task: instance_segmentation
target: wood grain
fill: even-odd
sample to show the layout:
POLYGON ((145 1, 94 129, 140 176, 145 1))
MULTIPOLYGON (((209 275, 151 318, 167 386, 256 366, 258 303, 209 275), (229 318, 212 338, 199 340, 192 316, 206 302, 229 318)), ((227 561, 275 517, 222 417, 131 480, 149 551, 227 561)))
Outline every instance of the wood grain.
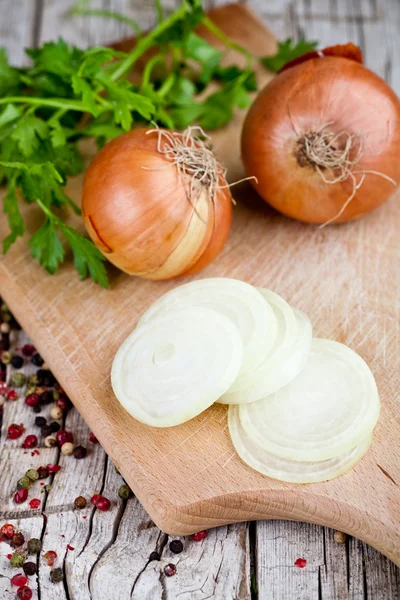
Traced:
MULTIPOLYGON (((260 248, 257 256, 252 252, 252 248, 250 248, 250 243, 246 249, 248 256, 251 261, 255 261, 256 272, 254 274, 255 279, 252 281, 261 281, 269 283, 273 287, 279 291, 286 291, 286 295, 290 290, 294 297, 298 291, 299 298, 298 306, 307 306, 307 300, 304 296, 305 292, 304 290, 298 290, 296 286, 301 287, 301 277, 293 277, 293 273, 291 276, 292 280, 289 282, 284 280, 286 276, 289 280, 290 279, 288 275, 286 275, 285 271, 289 264, 291 260, 290 256, 284 255, 285 260, 282 264, 282 257, 277 261, 280 267, 283 267, 284 275, 283 277, 279 277, 277 269, 274 273, 274 263, 271 259, 267 260, 264 268, 267 267, 272 271, 268 273, 261 273, 262 265, 262 253, 261 251, 266 252, 270 251, 272 255, 275 251, 278 255, 280 249, 285 247, 288 242, 291 243, 296 242, 296 237, 302 235, 310 240, 310 238, 314 238, 307 249, 307 252, 304 252, 301 258, 309 260, 311 257, 312 268, 306 269, 304 275, 308 275, 313 272, 313 268, 317 266, 320 270, 320 274, 325 272, 329 269, 330 265, 334 263, 336 259, 331 259, 331 263, 329 260, 327 262, 327 255, 325 255, 321 248, 322 244, 321 245, 322 240, 319 240, 315 233, 310 233, 307 229, 302 226, 299 226, 285 222, 279 218, 274 216, 267 213, 264 208, 257 205, 258 215, 259 220, 263 222, 263 234, 258 227, 258 234, 262 239, 264 236, 264 231, 268 230, 268 224, 273 224, 275 230, 272 236, 274 243, 272 246, 263 240, 263 243, 260 248), (312 254, 317 250, 318 253, 322 254, 323 261, 322 266, 318 263, 312 260, 312 254), (292 231, 292 235, 287 236, 287 228, 292 231), (284 232, 278 236, 276 230, 284 232), (261 272, 257 273, 257 268, 259 268, 261 272), (294 228, 294 236, 292 230, 294 228), (303 305, 299 304, 303 301, 303 305), (263 275, 263 278, 260 277, 263 275)), ((347 314, 343 294, 339 294, 339 299, 335 298, 333 303, 326 292, 322 293, 320 290, 317 297, 321 304, 319 311, 323 313, 317 316, 320 319, 322 319, 322 324, 320 320, 317 324, 321 325, 321 330, 325 327, 324 331, 326 331, 325 335, 329 335, 328 331, 331 331, 330 335, 332 335, 332 332, 337 333, 334 321, 335 321, 334 316, 331 312, 335 312, 338 304, 340 310, 338 314, 343 315, 344 321, 347 314), (321 301, 325 302, 323 305, 321 301), (325 320, 328 323, 324 323, 325 320)), ((325 241, 325 245, 329 247, 329 249, 334 251, 334 256, 337 260, 345 258, 352 252, 351 246, 346 248, 347 240, 339 235, 339 246, 342 245, 341 252, 338 253, 337 245, 335 241, 335 236, 327 234, 328 240, 325 241), (344 245, 345 249, 342 249, 344 245)), ((342 335, 344 335, 344 340, 348 337, 351 343, 351 334, 350 336, 351 326, 352 322, 354 321, 360 329, 359 332, 356 328, 353 332, 356 342, 360 344, 356 348, 362 347, 363 343, 366 344, 367 340, 363 341, 360 337, 362 333, 366 334, 367 327, 367 323, 360 322, 360 316, 358 321, 353 315, 353 321, 349 321, 344 323, 346 326, 342 335)), ((65 272, 60 276, 65 278, 63 281, 67 283, 70 288, 70 295, 66 297, 67 303, 65 308, 64 306, 62 311, 67 317, 67 314, 72 315, 75 313, 71 308, 73 301, 73 294, 72 287, 76 293, 75 283, 73 281, 71 284, 69 277, 63 277, 67 274, 65 272), (65 312, 68 308, 71 309, 69 313, 65 312), (69 301, 72 304, 69 306, 69 301)), ((232 244, 235 243, 235 238, 232 239, 230 246, 225 254, 228 258, 223 257, 223 261, 224 260, 232 261, 229 263, 225 263, 228 269, 232 267, 238 273, 240 273, 240 265, 237 264, 232 256, 233 248, 232 244)), ((378 297, 376 287, 374 289, 371 297, 368 293, 368 299, 364 296, 363 300, 369 300, 368 304, 372 304, 372 308, 376 311, 379 310, 379 302, 374 302, 378 297)), ((18 287, 22 286, 23 291, 27 291, 29 294, 29 302, 32 302, 31 298, 33 297, 33 306, 37 306, 38 297, 35 301, 35 292, 29 291, 29 288, 32 284, 28 282, 28 286, 24 287, 19 281, 18 287)), ((148 302, 150 298, 144 300, 143 295, 150 291, 151 294, 151 289, 144 286, 139 293, 139 299, 143 302, 148 302)), ((378 340, 376 339, 382 329, 382 325, 383 324, 379 323, 373 335, 375 336, 375 348, 379 348, 378 340)), ((101 325, 104 331, 107 331, 107 327, 104 326, 109 322, 108 320, 113 312, 112 310, 107 312, 107 319, 101 320, 101 325)), ((93 377, 92 382, 98 383, 98 376, 99 372, 93 364, 93 369, 92 373, 93 377)), ((364 253, 360 253, 361 248, 359 248, 359 251, 356 255, 361 265, 365 267, 365 257, 360 255, 364 253)), ((351 281, 353 272, 352 274, 347 273, 346 277, 341 277, 341 283, 346 282, 348 286, 351 281)), ((362 283, 358 282, 359 287, 358 291, 363 291, 364 286, 365 276, 363 273, 360 273, 361 277, 361 282, 362 283)), ((249 218, 251 218, 249 209, 244 208, 240 214, 244 215, 243 214, 243 210, 246 216, 245 221, 247 226, 249 218)), ((100 359, 93 356, 97 354, 97 346, 91 346, 92 351, 88 354, 92 354, 93 362, 100 359)), ((313 286, 318 288, 318 282, 315 278, 311 278, 311 292, 314 291, 313 286)), ((69 333, 75 329, 75 324, 78 329, 80 323, 74 323, 74 319, 72 319, 73 326, 69 325, 69 333)), ((359 225, 353 226, 351 227, 357 232, 357 236, 361 234, 359 225)), ((333 285, 332 290, 332 296, 334 296, 338 286, 333 285)), ((86 363, 85 367, 88 373, 90 371, 92 366, 86 363)), ((335 283, 334 281, 335 277, 329 277, 329 282, 331 285, 335 283)), ((393 242, 390 246, 389 250, 394 253, 395 249, 393 242)), ((48 355, 52 347, 56 349, 53 343, 53 346, 49 345, 47 353, 48 355)), ((380 359, 382 360, 382 348, 380 348, 380 353, 381 355, 377 360, 378 364, 380 359)), ((221 262, 218 267, 217 263, 213 268, 217 269, 221 269, 221 262)), ((309 511, 308 514, 309 520, 313 520, 312 515, 309 511)), ((56 302, 61 302, 61 298, 56 296, 56 302)), ((73 361, 77 359, 72 355, 72 356, 68 358, 73 361)), ((88 340, 89 344, 94 340, 89 336, 88 340)), ((397 290, 395 289, 392 284, 391 289, 392 293, 397 290)), ((35 277, 34 279, 38 280, 38 275, 35 270, 35 277)), ((356 296, 350 299, 350 304, 354 301, 356 296)), ((122 287, 121 289, 126 289, 125 284, 121 283, 122 287)), ((62 283, 59 278, 55 278, 58 279, 58 284, 61 285, 62 283)), ((393 340, 388 344, 390 350, 390 343, 391 343, 393 349, 393 340)), ((386 265, 391 262, 386 258, 386 265)), ((285 509, 284 511, 287 515, 289 509, 285 509)), ((381 229, 384 224, 384 219, 381 223, 381 229)), ((313 303, 309 301, 308 306, 310 307, 313 303)), ((374 323, 371 318, 368 324, 374 323)), ((207 429, 208 425, 204 423, 204 428, 207 429)), ((292 256, 296 251, 294 248, 292 251, 292 256)), ((386 341, 384 345, 386 351, 387 346, 386 341)), ((368 357, 368 353, 366 351, 364 356, 368 357)), ((118 276, 116 276, 117 284, 118 288, 118 276)), ((318 313, 318 304, 316 307, 317 315, 318 313)), ((220 273, 223 271, 217 270, 216 273, 220 273)), ((391 315, 389 310, 389 317, 392 316, 393 321, 393 315, 391 315)), ((310 293, 310 285, 307 292, 310 293)), ((71 355, 74 349, 70 349, 71 355)), ((391 356, 391 360, 393 364, 393 356, 391 356)), ((154 287, 152 293, 153 293, 155 298, 154 287)), ((222 438, 222 442, 225 443, 223 436, 222 438)), ((300 265, 297 258, 296 263, 300 265)), ((385 309, 386 317, 388 316, 387 312, 385 309)), ((260 226, 258 222, 256 226, 256 227, 260 226)), ((236 238, 236 244, 238 243, 238 239, 236 238)), ((41 314, 42 316, 46 313, 42 312, 41 314)), ((354 528, 354 523, 350 525, 354 528)), ((371 233, 368 229, 367 234, 371 233)), ((248 502, 247 498, 243 501, 248 502)), ((158 296, 160 292, 156 292, 158 296)), ((87 305, 87 297, 86 299, 86 307, 87 305)), ((167 444, 170 440, 166 440, 167 444)), ((243 217, 238 217, 239 220, 243 217)), ((57 335, 60 336, 60 331, 57 335)), ((385 249, 383 251, 386 255, 385 249)), ((81 335, 81 342, 83 341, 81 335)), ((60 361, 57 363, 61 365, 60 361)), ((260 495, 263 496, 264 492, 260 495)), ((372 348, 370 355, 372 354, 372 348)), ((90 382, 90 379, 86 380, 90 382)), ((230 471, 231 474, 234 471, 230 471)), ((102 364, 105 365, 104 361, 102 364)), ((389 217, 391 214, 389 212, 389 217)), ((372 317, 374 316, 372 312, 372 317)), ((33 319, 35 317, 30 317, 33 319)), ((337 275, 337 272, 334 274, 337 275)), ((80 356, 83 358, 83 355, 80 356)), ((325 490, 322 491, 325 493, 325 490)), ((30 266, 30 262, 29 265, 26 266, 30 266)), ((36 328, 38 327, 36 324, 36 328)), ((357 289, 356 294, 357 296, 357 289)), ((54 287, 53 290, 54 293, 54 287)), ((115 300, 115 294, 114 297, 115 300)), ((339 495, 340 498, 340 492, 339 495)))

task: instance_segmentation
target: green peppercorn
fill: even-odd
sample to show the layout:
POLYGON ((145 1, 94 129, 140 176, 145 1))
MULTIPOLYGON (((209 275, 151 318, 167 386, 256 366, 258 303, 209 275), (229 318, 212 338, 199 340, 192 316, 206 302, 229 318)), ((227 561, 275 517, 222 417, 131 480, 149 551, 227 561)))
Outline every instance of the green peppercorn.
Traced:
POLYGON ((25 385, 26 381, 26 376, 22 373, 20 372, 16 372, 12 374, 11 379, 10 381, 12 386, 17 388, 22 387, 25 385))
POLYGON ((39 479, 39 475, 37 470, 32 468, 33 469, 28 469, 26 473, 25 472, 25 477, 32 481, 35 481, 39 479))
POLYGON ((37 386, 33 384, 28 384, 26 391, 27 396, 28 395, 32 394, 36 392, 37 386))
POLYGON ((53 394, 54 401, 57 401, 59 399, 60 395, 58 391, 57 390, 53 390, 52 394, 53 394))
POLYGON ((25 561, 25 556, 23 555, 19 552, 14 552, 11 557, 10 559, 10 563, 11 567, 17 568, 21 568, 24 565, 25 561))
POLYGON ((25 477, 20 478, 17 483, 17 488, 18 490, 23 489, 29 489, 31 484, 31 480, 27 476, 23 476, 25 477))
POLYGON ((28 542, 27 546, 28 552, 28 554, 34 555, 40 553, 42 546, 41 542, 39 539, 35 538, 31 538, 28 542))
POLYGON ((58 567, 59 568, 55 568, 50 571, 50 578, 53 583, 61 582, 63 579, 64 578, 63 569, 58 567))
POLYGON ((29 386, 37 386, 39 382, 39 380, 36 374, 33 374, 28 377, 28 381, 27 382, 29 386))
POLYGON ((118 491, 118 494, 120 498, 124 500, 128 499, 131 495, 131 491, 128 485, 121 485, 118 491))
POLYGON ((47 492, 50 492, 51 488, 52 490, 52 485, 50 484, 48 484, 44 486, 44 490, 47 492))
POLYGON ((12 356, 10 352, 8 351, 3 351, 1 354, 1 362, 4 364, 8 364, 11 362, 12 356))
POLYGON ((115 465, 114 464, 115 472, 118 474, 120 474, 120 472, 119 468, 115 465))

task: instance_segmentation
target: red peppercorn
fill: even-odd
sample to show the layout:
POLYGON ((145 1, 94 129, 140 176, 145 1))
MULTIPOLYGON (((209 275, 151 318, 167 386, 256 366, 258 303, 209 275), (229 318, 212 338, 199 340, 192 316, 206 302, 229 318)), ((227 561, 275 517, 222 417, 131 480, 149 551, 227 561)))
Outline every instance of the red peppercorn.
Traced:
POLYGON ((17 596, 18 600, 30 600, 32 597, 32 590, 27 586, 23 586, 17 589, 17 596))
POLYGON ((95 444, 99 442, 98 441, 96 437, 93 432, 90 432, 89 435, 89 441, 95 444))
MULTIPOLYGON (((23 545, 25 541, 24 534, 23 536, 22 532, 18 532, 14 534, 12 538, 12 543, 15 547, 19 547, 23 545)), ((24 584, 19 584, 22 585, 24 584)))
POLYGON ((190 539, 194 541, 198 542, 202 540, 208 536, 208 531, 205 531, 205 530, 196 533, 190 536, 190 539))
POLYGON ((104 512, 109 510, 111 506, 111 502, 108 499, 101 495, 97 494, 95 494, 91 499, 92 503, 96 506, 97 509, 104 512))
POLYGON ((60 396, 56 401, 56 406, 60 407, 61 408, 66 412, 70 409, 72 405, 71 402, 68 397, 64 395, 60 395, 60 396))
POLYGON ((40 399, 39 394, 35 393, 30 393, 32 394, 27 395, 25 399, 25 404, 27 404, 29 406, 34 406, 38 404, 40 399))
POLYGON ((43 558, 47 561, 47 565, 49 566, 53 566, 57 557, 57 553, 55 551, 51 550, 48 550, 43 556, 43 558))
POLYGON ((37 470, 39 477, 39 479, 43 479, 48 477, 49 475, 49 471, 46 467, 40 466, 37 470))
POLYGON ((300 568, 304 568, 307 564, 307 560, 306 560, 302 558, 298 558, 294 563, 294 565, 300 568))
POLYGON ((39 508, 41 503, 40 499, 35 498, 31 500, 30 499, 29 505, 31 509, 35 509, 39 508))
POLYGON ((8 537, 6 538, 11 539, 15 533, 15 529, 13 525, 8 523, 5 523, 0 529, 0 535, 3 536, 8 537))
POLYGON ((31 357, 34 353, 35 355, 36 350, 34 346, 29 344, 25 344, 22 348, 22 354, 27 357, 31 357))
POLYGON ((61 470, 61 466, 57 464, 48 464, 47 467, 48 472, 51 473, 56 473, 60 471, 61 470))
POLYGON ((17 587, 24 586, 28 583, 28 578, 25 576, 21 574, 17 574, 12 577, 11 582, 12 585, 17 587))
POLYGON ((170 577, 175 575, 176 573, 176 567, 174 564, 170 563, 164 567, 164 572, 167 577, 170 577))
POLYGON ((73 443, 73 434, 70 432, 65 431, 67 430, 60 430, 56 433, 56 437, 58 442, 61 447, 63 444, 68 442, 73 443))
POLYGON ((20 504, 26 501, 28 497, 28 489, 24 488, 23 488, 14 493, 14 501, 16 504, 20 504))
POLYGON ((31 434, 26 437, 22 445, 23 448, 34 448, 36 447, 38 443, 38 439, 36 435, 31 434))
POLYGON ((11 424, 8 428, 8 438, 11 439, 16 439, 20 437, 21 437, 25 430, 25 428, 23 424, 18 425, 18 424, 13 423, 15 424, 11 424))
POLYGON ((8 386, 5 383, 1 382, 0 383, 0 395, 6 396, 10 390, 8 386))
POLYGON ((14 401, 18 399, 18 395, 16 391, 14 390, 10 390, 7 394, 6 398, 8 399, 6 400, 14 401))
POLYGON ((91 498, 91 500, 92 504, 96 505, 97 501, 101 498, 101 495, 99 494, 94 494, 91 498))

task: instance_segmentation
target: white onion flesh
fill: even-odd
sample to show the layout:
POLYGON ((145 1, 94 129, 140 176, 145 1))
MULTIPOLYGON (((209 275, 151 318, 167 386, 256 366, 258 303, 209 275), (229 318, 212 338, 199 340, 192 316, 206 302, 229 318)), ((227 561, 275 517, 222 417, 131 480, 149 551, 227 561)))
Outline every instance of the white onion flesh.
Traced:
POLYGON ((243 404, 250 403, 260 400, 284 387, 298 375, 306 363, 310 351, 312 338, 312 326, 308 317, 300 311, 291 307, 282 297, 269 290, 259 288, 260 292, 273 309, 278 323, 278 332, 274 347, 262 363, 237 379, 231 388, 218 401, 225 404, 243 404))
POLYGON ((195 306, 208 308, 223 314, 233 322, 240 332, 243 344, 243 360, 239 375, 240 376, 253 369, 269 354, 275 343, 278 330, 277 320, 273 310, 256 288, 242 281, 226 278, 214 278, 189 282, 168 292, 157 300, 144 314, 139 322, 139 326, 160 315, 168 315, 171 310, 178 310, 195 306))
POLYGON ((248 436, 258 445, 274 455, 291 460, 312 462, 327 460, 349 451, 362 442, 371 432, 379 417, 380 403, 375 381, 370 369, 361 357, 345 345, 329 340, 314 338, 306 365, 296 378, 283 388, 265 399, 249 404, 240 405, 239 412, 241 423, 248 436))
POLYGON ((112 368, 111 380, 114 393, 124 408, 135 418, 143 423, 156 427, 167 427, 180 424, 196 416, 214 403, 232 384, 236 378, 242 363, 243 351, 241 336, 237 328, 228 317, 207 308, 200 307, 183 309, 152 319, 138 327, 122 344, 115 357, 112 368))
POLYGON ((371 433, 358 445, 346 452, 336 457, 327 460, 312 462, 302 462, 279 457, 258 446, 247 434, 243 428, 239 416, 239 407, 234 405, 229 408, 228 418, 230 435, 235 449, 242 460, 253 469, 265 475, 278 480, 291 483, 313 483, 327 481, 345 474, 358 463, 368 450, 372 440, 371 433))

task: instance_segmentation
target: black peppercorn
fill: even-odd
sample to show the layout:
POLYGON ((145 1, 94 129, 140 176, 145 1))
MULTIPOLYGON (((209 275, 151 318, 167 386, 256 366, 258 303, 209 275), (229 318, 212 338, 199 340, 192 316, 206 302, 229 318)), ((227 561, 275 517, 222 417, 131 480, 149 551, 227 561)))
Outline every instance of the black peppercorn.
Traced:
POLYGON ((41 434, 43 437, 47 437, 51 435, 53 432, 53 431, 50 425, 47 424, 42 427, 41 428, 41 434))
POLYGON ((49 476, 49 472, 47 468, 42 466, 39 466, 37 470, 39 477, 39 479, 43 479, 48 477, 49 476))
POLYGON ((52 421, 50 424, 53 434, 54 433, 60 430, 61 427, 59 423, 55 421, 52 421))
POLYGON ((62 568, 58 568, 55 568, 50 571, 50 578, 53 583, 61 582, 63 580, 64 576, 62 568))
POLYGON ((9 350, 10 346, 9 336, 7 335, 3 335, 0 340, 0 351, 5 350, 5 351, 9 350))
POLYGON ((174 554, 178 554, 182 552, 183 550, 183 545, 182 541, 178 540, 172 540, 169 545, 170 551, 174 553, 174 554))
POLYGON ((16 355, 12 357, 11 361, 11 365, 16 369, 20 369, 23 365, 24 364, 24 360, 21 356, 17 355, 16 355))
POLYGON ((53 375, 49 370, 45 369, 39 369, 36 374, 38 379, 39 385, 46 387, 53 387, 56 381, 53 375))
POLYGON ((35 425, 40 428, 46 425, 47 423, 46 419, 44 417, 40 417, 40 416, 35 418, 35 425))
POLYGON ((75 447, 73 451, 73 454, 76 459, 81 459, 86 457, 87 453, 87 449, 84 447, 80 445, 79 445, 75 447))
POLYGON ((35 538, 31 538, 28 542, 27 546, 28 552, 28 554, 34 555, 40 553, 42 546, 41 542, 39 539, 35 538))
POLYGON ((32 407, 33 408, 33 412, 36 413, 41 413, 42 409, 42 407, 38 404, 37 404, 32 407))
POLYGON ((160 559, 160 555, 157 551, 153 551, 149 556, 149 561, 159 561, 160 559))
POLYGON ((36 574, 37 570, 37 565, 33 562, 25 562, 23 566, 23 570, 26 576, 32 576, 36 574))
POLYGON ((36 353, 32 356, 31 361, 35 366, 41 367, 44 363, 44 361, 40 354, 36 353))
POLYGON ((42 405, 47 405, 53 402, 53 396, 51 392, 49 391, 45 391, 41 393, 39 397, 39 403, 42 405))
POLYGON ((86 498, 82 496, 78 496, 74 501, 74 504, 76 508, 81 509, 85 508, 87 504, 87 502, 86 498))

